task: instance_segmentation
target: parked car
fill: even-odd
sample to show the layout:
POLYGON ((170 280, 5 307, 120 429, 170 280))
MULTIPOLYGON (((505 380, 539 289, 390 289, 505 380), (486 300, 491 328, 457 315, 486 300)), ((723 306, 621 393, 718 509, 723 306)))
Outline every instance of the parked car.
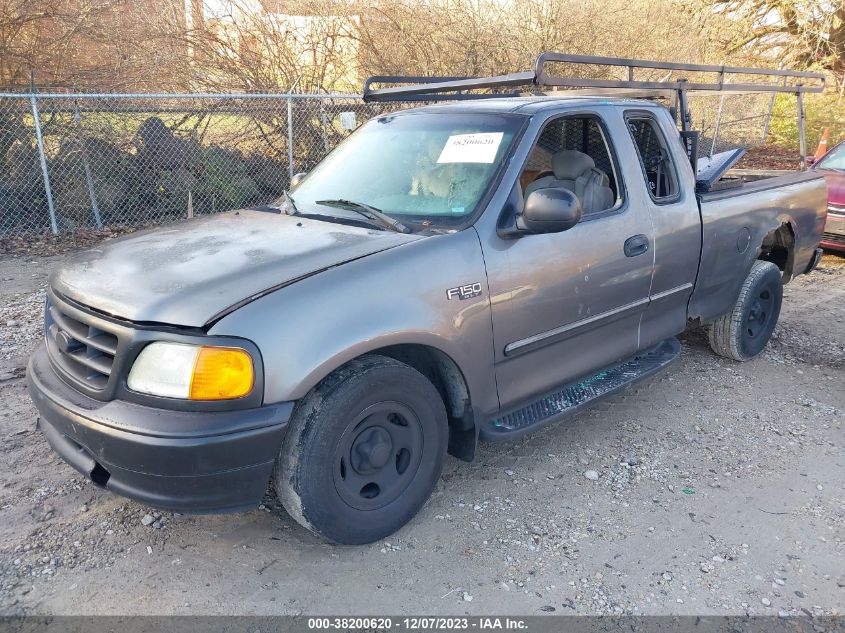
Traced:
POLYGON ((813 170, 823 174, 828 186, 828 215, 821 241, 821 246, 828 250, 845 253, 845 142, 841 142, 835 146, 812 166, 813 170))
POLYGON ((104 488, 154 506, 188 513, 255 509, 271 482, 282 504, 300 524, 335 543, 367 543, 393 533, 416 514, 435 487, 446 453, 472 461, 478 440, 504 441, 561 419, 667 366, 681 351, 676 337, 692 322, 706 324, 713 352, 736 361, 751 360, 765 348, 779 316, 783 283, 815 268, 828 195, 820 172, 806 172, 696 193, 696 176, 670 110, 656 101, 599 97, 531 96, 434 105, 378 116, 353 133, 277 204, 201 218, 117 239, 76 257, 52 275, 47 293, 45 342, 29 360, 28 383, 46 440, 68 463, 104 488))

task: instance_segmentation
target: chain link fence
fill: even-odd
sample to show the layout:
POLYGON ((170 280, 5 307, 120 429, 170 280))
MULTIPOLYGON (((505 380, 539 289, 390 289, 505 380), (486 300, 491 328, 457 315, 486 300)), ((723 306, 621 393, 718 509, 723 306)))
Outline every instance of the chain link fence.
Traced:
MULTIPOLYGON (((115 94, 92 95, 0 93, 0 236, 48 232, 59 233, 106 226, 152 224, 270 202, 282 194, 295 173, 309 170, 356 127, 373 116, 420 103, 365 104, 357 95, 327 95, 115 94)), ((691 105, 702 136, 701 153, 730 146, 759 144, 763 141, 771 112, 767 95, 763 104, 747 102, 746 95, 698 99, 691 105)))
POLYGON ((400 104, 364 104, 358 96, 266 95, 8 95, 0 97, 0 235, 67 231, 104 226, 151 224, 270 202, 281 195, 295 173, 310 170, 328 151, 366 119, 404 106, 400 104))
POLYGON ((721 92, 707 94, 689 93, 689 106, 693 119, 693 129, 701 131, 698 151, 699 157, 708 156, 724 151, 740 147, 751 147, 764 144, 768 133, 774 105, 774 94, 721 92))

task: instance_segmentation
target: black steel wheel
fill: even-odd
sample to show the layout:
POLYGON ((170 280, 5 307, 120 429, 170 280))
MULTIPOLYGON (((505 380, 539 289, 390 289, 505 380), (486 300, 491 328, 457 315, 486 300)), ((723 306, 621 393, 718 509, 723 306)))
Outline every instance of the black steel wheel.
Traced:
POLYGON ((310 530, 336 543, 355 544, 372 542, 388 536, 411 519, 425 502, 439 479, 447 443, 447 424, 445 407, 437 390, 431 382, 411 367, 388 357, 369 355, 351 362, 328 377, 302 400, 295 411, 277 461, 274 478, 277 495, 290 515, 310 530))
POLYGON ((769 285, 759 288, 751 300, 751 304, 745 319, 744 329, 749 341, 758 340, 761 336, 771 332, 771 326, 774 316, 775 292, 769 285))
POLYGON ((380 402, 367 408, 355 417, 344 433, 335 453, 334 483, 338 493, 350 506, 359 510, 370 510, 382 507, 394 501, 402 495, 417 472, 423 451, 424 439, 422 424, 415 413, 408 407, 398 402, 380 402))
POLYGON ((772 262, 756 261, 744 283, 733 309, 710 325, 708 329, 710 346, 715 353, 739 361, 746 361, 758 355, 766 346, 776 325, 781 307, 783 291, 781 271, 772 262))

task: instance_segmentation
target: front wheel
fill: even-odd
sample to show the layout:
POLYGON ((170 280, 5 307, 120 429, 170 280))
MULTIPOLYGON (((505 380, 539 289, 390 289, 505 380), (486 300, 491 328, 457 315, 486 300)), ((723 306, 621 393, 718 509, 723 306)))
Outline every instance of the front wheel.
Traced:
POLYGON ((781 272, 774 263, 763 261, 755 261, 748 276, 744 282, 737 300, 732 310, 719 318, 708 327, 709 342, 712 350, 719 355, 739 361, 747 361, 759 354, 767 344, 776 325, 781 308, 783 289, 781 272))
POLYGON ((413 517, 429 497, 439 478, 447 446, 448 426, 444 404, 435 386, 414 368, 387 357, 371 355, 353 361, 330 375, 305 397, 294 413, 276 465, 274 480, 277 495, 290 515, 309 530, 331 541, 342 544, 360 544, 372 542, 390 535, 413 517))

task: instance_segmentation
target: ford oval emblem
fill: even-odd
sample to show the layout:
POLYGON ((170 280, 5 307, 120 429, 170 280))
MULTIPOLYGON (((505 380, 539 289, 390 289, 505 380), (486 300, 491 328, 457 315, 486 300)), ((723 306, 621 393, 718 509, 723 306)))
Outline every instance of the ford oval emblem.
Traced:
POLYGON ((73 350, 78 344, 67 332, 60 330, 55 336, 56 343, 59 349, 62 353, 67 354, 73 350))

